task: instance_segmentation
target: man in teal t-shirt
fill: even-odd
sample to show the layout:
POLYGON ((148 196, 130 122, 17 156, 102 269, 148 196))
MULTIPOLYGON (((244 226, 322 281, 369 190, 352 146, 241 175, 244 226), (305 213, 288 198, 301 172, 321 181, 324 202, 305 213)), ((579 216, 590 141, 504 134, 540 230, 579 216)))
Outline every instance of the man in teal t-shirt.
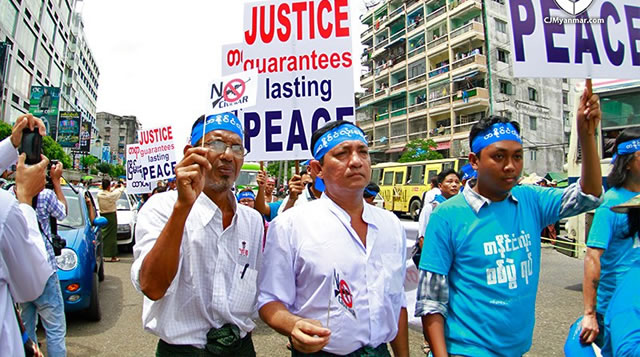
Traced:
POLYGON ((623 276, 619 285, 612 297, 605 316, 604 324, 606 332, 604 345, 601 351, 603 357, 620 356, 640 356, 640 265, 636 264, 636 266, 632 268, 623 276))
POLYGON ((434 357, 443 357, 449 354, 467 356, 521 356, 530 349, 534 324, 535 304, 540 262, 540 232, 542 228, 562 218, 585 212, 598 206, 602 192, 599 160, 596 147, 595 132, 601 116, 597 97, 588 88, 581 99, 577 121, 583 157, 582 180, 565 190, 528 186, 515 186, 523 168, 523 150, 518 124, 505 118, 492 116, 481 120, 472 127, 470 135, 471 151, 469 159, 477 174, 477 179, 473 187, 468 184, 463 193, 439 205, 432 214, 426 232, 420 270, 416 316, 422 316, 423 330, 429 340, 434 357))

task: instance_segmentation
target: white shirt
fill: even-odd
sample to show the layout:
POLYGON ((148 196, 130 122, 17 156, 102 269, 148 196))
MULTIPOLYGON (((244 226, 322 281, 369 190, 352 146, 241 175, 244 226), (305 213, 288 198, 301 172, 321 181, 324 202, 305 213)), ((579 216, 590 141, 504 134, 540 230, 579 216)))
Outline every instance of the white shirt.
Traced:
POLYGON ((437 187, 435 187, 424 193, 423 196, 422 203, 423 201, 423 207, 425 206, 425 202, 432 202, 435 198, 435 196, 441 194, 441 190, 437 187))
MULTIPOLYGON (((262 260, 262 241, 264 225, 260 214, 255 210, 242 205, 236 205, 236 212, 229 227, 223 230, 222 212, 203 192, 195 202, 185 224, 180 251, 179 267, 175 277, 164 296, 156 302, 144 297, 142 320, 145 330, 157 336, 169 344, 189 345, 204 348, 208 331, 212 328, 219 328, 228 322, 240 327, 242 338, 256 327, 251 317, 256 314, 257 290, 257 270, 262 260)), ((143 206, 139 214, 136 229, 137 242, 134 248, 134 262, 131 269, 131 278, 136 289, 141 292, 139 279, 142 262, 155 243, 171 214, 177 198, 177 190, 155 195, 143 206)))
POLYGON ((362 218, 368 225, 366 248, 350 224, 350 216, 324 194, 320 199, 287 211, 272 221, 269 227, 264 259, 258 280, 260 292, 258 303, 259 308, 272 301, 280 301, 294 315, 317 320, 327 327, 327 315, 330 308, 328 327, 332 332, 329 343, 323 350, 334 354, 345 355, 365 346, 375 347, 393 340, 397 333, 400 310, 406 303, 403 287, 405 271, 406 239, 404 231, 398 218, 389 212, 365 203, 362 218))
POLYGON ((48 279, 53 272, 45 256, 34 242, 42 241, 35 212, 31 206, 19 203, 8 191, 0 190, 0 204, 3 208, 0 212, 0 356, 23 356, 24 352, 21 335, 13 306, 14 301, 19 303, 35 300, 41 295, 48 279))
MULTIPOLYGON (((299 195, 296 201, 294 202, 293 207, 296 207, 307 203, 316 200, 315 195, 314 197, 310 189, 311 185, 307 185, 303 191, 299 195)), ((283 213, 288 201, 290 196, 287 196, 283 201, 278 210, 278 214, 282 214, 283 213)))
POLYGON ((18 154, 17 150, 13 145, 10 139, 10 136, 0 142, 0 173, 7 169, 12 165, 15 164, 18 158, 18 154))

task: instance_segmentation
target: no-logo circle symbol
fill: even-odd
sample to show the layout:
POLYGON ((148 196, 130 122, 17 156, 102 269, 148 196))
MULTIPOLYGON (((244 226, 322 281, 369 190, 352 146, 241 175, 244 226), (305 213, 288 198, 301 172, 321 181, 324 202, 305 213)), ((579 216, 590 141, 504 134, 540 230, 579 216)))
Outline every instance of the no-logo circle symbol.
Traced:
POLYGON ((349 287, 347 283, 343 280, 341 280, 340 283, 340 293, 342 301, 343 301, 348 308, 352 308, 353 304, 352 295, 349 287))
POLYGON ((229 103, 233 103, 242 97, 246 89, 246 85, 244 81, 240 79, 233 79, 227 83, 223 91, 223 96, 225 101, 229 103))

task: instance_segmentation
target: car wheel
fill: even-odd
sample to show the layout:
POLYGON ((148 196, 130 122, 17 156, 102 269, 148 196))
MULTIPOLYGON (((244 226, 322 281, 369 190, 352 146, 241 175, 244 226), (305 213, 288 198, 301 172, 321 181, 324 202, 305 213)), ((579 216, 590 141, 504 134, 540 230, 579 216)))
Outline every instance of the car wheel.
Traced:
POLYGON ((410 203, 409 212, 410 215, 414 222, 419 220, 419 216, 421 205, 420 201, 417 199, 410 203))
POLYGON ((99 286, 98 278, 98 274, 94 273, 91 292, 90 304, 87 310, 87 316, 88 320, 92 321, 96 321, 96 322, 101 320, 101 313, 98 294, 99 286))

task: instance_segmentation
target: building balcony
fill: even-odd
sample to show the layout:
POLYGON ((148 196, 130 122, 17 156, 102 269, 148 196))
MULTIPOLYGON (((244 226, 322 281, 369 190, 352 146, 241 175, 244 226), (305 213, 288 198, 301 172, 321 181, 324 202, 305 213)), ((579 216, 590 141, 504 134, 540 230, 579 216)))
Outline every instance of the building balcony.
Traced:
POLYGON ((393 94, 394 94, 401 91, 402 90, 404 90, 406 86, 406 80, 404 80, 395 84, 390 87, 390 93, 393 94))
POLYGON ((481 106, 485 107, 489 105, 489 96, 488 89, 480 87, 476 87, 465 91, 460 90, 453 95, 453 106, 454 110, 458 110, 467 109, 472 107, 481 106))
POLYGON ((391 35, 390 38, 389 43, 392 43, 397 40, 401 38, 405 35, 406 31, 403 29, 391 35))
POLYGON ((430 81, 437 81, 442 79, 447 76, 450 69, 450 65, 446 65, 435 69, 429 72, 428 75, 430 81))
POLYGON ((398 121, 398 119, 406 119, 407 109, 408 108, 400 108, 392 111, 391 111, 390 115, 391 121, 398 121))
POLYGON ((483 24, 479 22, 474 21, 451 31, 450 34, 450 44, 452 47, 456 44, 464 41, 471 40, 475 39, 484 40, 484 31, 483 24))
POLYGON ((398 18, 404 12, 404 8, 405 7, 401 6, 399 7, 390 13, 388 17, 390 22, 392 22, 398 18))
POLYGON ((406 30, 407 32, 408 38, 410 38, 419 33, 424 31, 425 27, 425 24, 424 20, 419 20, 421 21, 414 22, 408 25, 406 30))
POLYGON ((357 121, 357 123, 360 128, 364 130, 373 127, 373 123, 374 123, 372 118, 367 118, 369 119, 357 121))
POLYGON ((472 122, 456 125, 453 128, 453 133, 456 134, 464 133, 467 134, 462 136, 464 136, 468 135, 468 134, 473 126, 473 125, 477 123, 479 121, 472 121, 472 122))
POLYGON ((486 73, 486 57, 483 55, 477 54, 475 55, 469 56, 453 62, 451 66, 452 70, 452 76, 472 70, 478 70, 486 73))
POLYGON ((459 16, 465 13, 471 9, 474 9, 480 11, 482 10, 482 4, 480 0, 453 0, 449 5, 449 17, 451 18, 459 16))
POLYGON ((372 25, 366 29, 366 30, 362 32, 361 36, 361 40, 363 40, 363 41, 367 39, 373 34, 374 30, 374 26, 372 25))
POLYGON ((384 48, 389 42, 389 38, 386 38, 382 40, 375 45, 375 50, 377 51, 384 48))
POLYGON ((419 0, 407 0, 405 6, 406 4, 407 13, 411 13, 416 9, 421 6, 422 6, 422 2, 419 0))
POLYGON ((427 48, 429 51, 429 56, 431 57, 438 54, 444 50, 448 48, 447 40, 448 42, 448 36, 444 35, 427 43, 427 48))
POLYGON ((444 107, 448 108, 450 104, 451 95, 448 94, 441 96, 430 99, 429 98, 428 105, 431 113, 431 109, 436 109, 436 108, 444 106, 444 107))
POLYGON ((409 116, 412 117, 423 115, 427 114, 426 113, 427 106, 427 102, 423 102, 421 103, 412 105, 408 107, 409 116))
POLYGON ((377 81, 381 80, 382 78, 388 76, 389 72, 389 68, 386 64, 381 68, 376 68, 375 71, 375 77, 377 81))
POLYGON ((446 4, 438 9, 432 12, 426 16, 427 27, 429 27, 444 20, 446 17, 446 4))
POLYGON ((409 90, 412 90, 418 87, 423 86, 426 84, 426 77, 424 73, 419 75, 418 75, 408 79, 408 82, 409 90))
POLYGON ((412 50, 407 54, 407 58, 410 59, 413 57, 417 56, 422 54, 424 57, 426 46, 424 45, 421 46, 412 50))

